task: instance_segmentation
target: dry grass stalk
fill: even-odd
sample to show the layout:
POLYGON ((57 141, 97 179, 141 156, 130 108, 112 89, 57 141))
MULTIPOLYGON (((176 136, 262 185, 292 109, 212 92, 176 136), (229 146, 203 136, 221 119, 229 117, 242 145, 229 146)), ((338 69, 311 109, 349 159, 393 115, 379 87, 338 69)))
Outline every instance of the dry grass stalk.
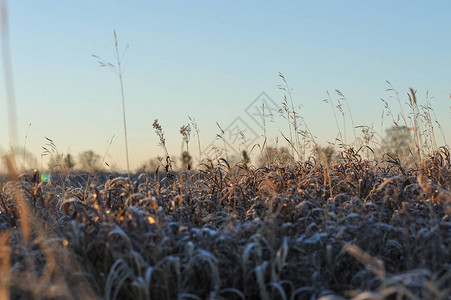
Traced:
POLYGON ((17 119, 16 106, 14 86, 12 66, 10 46, 9 39, 9 25, 7 4, 7 0, 2 0, 0 10, 1 8, 1 27, 2 49, 3 70, 4 74, 6 96, 8 113, 9 140, 13 155, 15 153, 18 141, 17 124, 17 119))
POLYGON ((115 44, 116 65, 102 59, 96 55, 91 55, 98 60, 100 67, 107 67, 113 70, 113 72, 117 75, 119 80, 121 93, 122 111, 123 121, 124 135, 126 155, 127 170, 128 176, 130 176, 129 155, 128 144, 127 125, 126 118, 125 101, 123 81, 123 69, 122 65, 123 59, 127 50, 129 46, 127 45, 120 55, 116 32, 115 30, 113 31, 115 44))
POLYGON ((200 129, 199 131, 198 126, 195 119, 190 117, 189 118, 189 119, 196 133, 196 134, 198 145, 199 164, 201 163, 202 159, 201 147, 200 136, 200 129))
POLYGON ((0 299, 9 299, 9 291, 10 281, 11 275, 10 277, 11 265, 11 250, 8 242, 10 238, 10 234, 7 232, 0 234, 0 299))

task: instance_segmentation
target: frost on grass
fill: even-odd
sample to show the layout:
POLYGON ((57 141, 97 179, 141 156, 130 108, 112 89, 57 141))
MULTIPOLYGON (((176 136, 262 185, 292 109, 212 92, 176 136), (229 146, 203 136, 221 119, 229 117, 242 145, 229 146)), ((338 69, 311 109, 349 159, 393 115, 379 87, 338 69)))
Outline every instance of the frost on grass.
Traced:
POLYGON ((40 298, 51 299, 178 299, 383 299, 389 297, 404 299, 449 299, 451 282, 451 165, 449 153, 441 150, 413 168, 399 165, 396 161, 366 161, 353 152, 339 163, 327 167, 312 161, 287 165, 267 165, 256 169, 241 163, 232 167, 224 160, 206 163, 199 168, 169 178, 156 174, 143 174, 133 177, 95 177, 91 174, 86 181, 66 180, 64 186, 55 179, 51 184, 23 176, 21 181, 3 183, 1 191, 0 238, 0 270, 3 279, 0 283, 0 294, 16 299, 40 298), (29 240, 23 240, 23 223, 29 224, 29 240))

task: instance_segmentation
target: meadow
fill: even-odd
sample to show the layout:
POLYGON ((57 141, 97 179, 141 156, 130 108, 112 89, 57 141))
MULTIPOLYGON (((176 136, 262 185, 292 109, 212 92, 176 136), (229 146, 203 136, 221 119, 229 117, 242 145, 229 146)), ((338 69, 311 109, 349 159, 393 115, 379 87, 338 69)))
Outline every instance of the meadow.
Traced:
POLYGON ((3 90, 1 98, 0 169, 0 299, 196 300, 200 299, 355 300, 451 300, 451 150, 446 138, 450 137, 436 116, 445 116, 448 104, 441 102, 436 114, 427 88, 441 98, 449 92, 451 6, 445 1, 140 1, 3 1, 0 6, 3 90), (283 70, 303 93, 304 100, 294 99, 293 90, 280 72, 277 102, 259 96, 277 93, 272 78, 278 70, 283 70), (389 78, 407 90, 410 84, 420 89, 398 92, 389 81, 378 112, 379 81, 389 78), (355 121, 346 96, 337 89, 321 102, 324 87, 340 87, 357 102, 355 121), (132 42, 131 53, 119 44, 114 28, 132 42), (247 124, 236 133, 234 146, 228 139, 231 130, 247 124), (114 37, 112 59, 105 41, 114 37), (145 155, 148 160, 136 170, 135 163, 145 155), (262 93, 247 104, 254 90, 262 93), (67 153, 60 152, 54 140, 60 142, 67 153), (229 126, 220 126, 231 117, 236 117, 229 126), (35 157, 43 145, 40 164, 35 157), (77 157, 74 153, 92 146, 77 157))
MULTIPOLYGON (((318 147, 306 129, 301 136, 302 120, 290 106, 290 97, 285 97, 284 107, 292 135, 285 138, 294 156, 286 160, 286 151, 269 155, 264 143, 260 150, 265 160, 252 164, 245 160, 232 164, 223 157, 202 160, 197 166, 173 170, 170 157, 161 160, 161 166, 150 172, 118 174, 95 171, 86 173, 70 170, 56 172, 52 180, 43 180, 38 170, 21 175, 8 158, 9 173, 2 177, 0 196, 0 299, 340 299, 451 299, 451 154, 448 146, 437 147, 432 119, 429 107, 417 104, 415 91, 411 90, 408 104, 412 112, 404 119, 406 127, 395 125, 408 131, 412 139, 402 153, 386 149, 378 154, 369 144, 376 139, 372 136, 353 145, 337 143, 335 157, 331 149, 318 147)), ((167 155, 164 133, 156 120, 153 126, 167 155)), ((336 106, 341 112, 347 106, 336 106)))

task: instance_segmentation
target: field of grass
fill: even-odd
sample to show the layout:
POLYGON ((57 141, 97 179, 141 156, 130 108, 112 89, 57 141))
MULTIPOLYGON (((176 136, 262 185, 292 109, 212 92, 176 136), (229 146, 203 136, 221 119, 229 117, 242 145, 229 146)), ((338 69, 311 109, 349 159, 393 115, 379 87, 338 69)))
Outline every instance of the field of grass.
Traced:
MULTIPOLYGON (((337 100, 327 92, 336 127, 336 139, 326 147, 321 146, 300 113, 286 78, 279 72, 282 83, 279 87, 284 94, 280 110, 272 109, 285 120, 274 143, 267 135, 266 118, 270 111, 263 103, 260 117, 263 141, 259 144, 245 146, 234 156, 228 156, 226 133, 218 123, 220 148, 215 158, 202 157, 200 132, 194 118, 180 128, 182 138, 181 165, 178 169, 167 148, 164 131, 157 119, 153 124, 163 155, 142 166, 141 172, 133 172, 130 167, 123 74, 125 65, 123 59, 129 46, 121 48, 114 30, 114 58, 111 63, 93 54, 100 66, 110 70, 117 76, 120 94, 126 170, 123 174, 102 171, 105 161, 113 136, 102 159, 92 151, 84 151, 86 166, 75 170, 71 155, 59 153, 54 142, 49 137, 42 156, 50 158, 49 170, 26 170, 26 148, 29 125, 21 149, 19 142, 6 1, 2 1, 0 9, 2 50, 9 133, 9 153, 3 156, 6 172, 0 175, 0 299, 248 299, 313 300, 428 299, 451 300, 451 150, 426 92, 426 103, 417 103, 417 92, 410 89, 405 103, 388 80, 389 101, 382 100, 384 106, 379 133, 371 126, 354 124, 347 98, 336 89, 337 100), (388 122, 392 126, 382 138, 388 122), (259 150, 260 160, 252 162, 259 150), (439 147, 439 135, 445 146, 439 147)), ((249 42, 253 38, 241 39, 240 35, 217 32, 221 39, 240 42, 240 57, 243 49, 252 54, 249 42)), ((385 22, 367 11, 362 19, 365 39, 372 39, 367 22, 378 19, 377 29, 385 22)), ((400 39, 401 33, 387 43, 378 43, 377 50, 387 54, 396 53, 394 41, 400 39)), ((214 38, 202 45, 195 29, 197 43, 208 53, 223 47, 214 38)), ((258 16, 264 16, 264 23, 288 23, 289 15, 280 20, 268 17, 258 8, 258 16)), ((180 52, 194 52, 185 41, 193 39, 184 33, 180 52)), ((177 11, 170 10, 166 22, 174 28, 177 11)), ((410 26, 415 41, 431 44, 410 26)), ((337 26, 322 9, 322 15, 314 18, 337 26)), ((89 24, 83 15, 83 25, 69 28, 82 32, 89 24)), ((233 26, 247 32, 245 23, 233 20, 233 26)), ((327 35, 317 35, 323 40, 329 40, 333 33, 328 26, 327 35)), ((204 18, 195 11, 193 24, 204 18)), ((66 39, 52 34, 56 37, 52 47, 66 39)), ((423 63, 428 64, 429 56, 420 52, 423 63)), ((434 37, 432 26, 421 29, 434 37)), ((43 21, 49 15, 33 12, 43 21)), ((246 138, 240 130, 240 140, 244 146, 246 138)), ((190 71, 207 71, 200 65, 190 71)), ((265 30, 253 24, 257 28, 259 37, 265 30)), ((419 63, 417 73, 427 69, 419 63)), ((280 42, 283 47, 297 44, 280 42)), ((164 117, 171 118, 172 107, 164 117)), ((316 59, 302 52, 313 63, 316 59)), ((405 55, 416 52, 406 48, 405 55)), ((217 23, 225 23, 226 19, 218 18, 217 23)), ((365 52, 362 56, 377 60, 365 52)), ((361 45, 345 40, 347 45, 361 45)), ((213 33, 217 29, 203 26, 213 33)))
MULTIPOLYGON (((402 111, 396 116, 384 99, 386 115, 391 116, 394 125, 384 140, 368 126, 355 126, 346 98, 338 91, 338 105, 329 99, 339 131, 335 146, 321 147, 295 108, 287 82, 281 73, 285 95, 281 111, 289 125, 289 135, 283 137, 290 148, 269 145, 265 128, 263 144, 252 147, 260 150, 260 162, 251 165, 247 151, 243 151, 241 162, 228 162, 224 129, 219 126, 225 154, 212 159, 202 159, 199 131, 194 120, 179 129, 183 139, 182 168, 177 169, 170 158, 163 129, 156 119, 153 125, 165 157, 159 157, 159 168, 144 167, 141 173, 130 172, 126 145, 127 174, 76 171, 69 159, 65 161, 50 138, 44 150, 54 164, 51 177, 36 171, 19 175, 13 151, 4 158, 9 173, 0 178, 0 299, 336 299, 451 299, 451 154, 448 146, 438 147, 435 134, 438 128, 446 145, 445 135, 430 104, 417 104, 415 90, 410 90, 406 118, 397 92, 392 89, 402 111), (192 125, 197 139, 200 163, 194 165, 188 149, 192 125), (347 144, 346 127, 353 129, 355 143, 347 144), (362 129, 363 136, 357 137, 356 128, 362 129)), ((127 146, 125 109, 123 105, 124 138, 127 146)))
POLYGON ((391 156, 384 156, 379 160, 365 160, 351 148, 342 152, 342 159, 336 163, 322 164, 313 159, 289 164, 271 163, 256 167, 241 163, 231 167, 225 159, 208 161, 193 170, 177 173, 145 173, 131 177, 108 174, 84 174, 70 173, 58 180, 46 182, 31 174, 1 184, 0 239, 0 298, 25 299, 352 299, 451 299, 451 158, 447 147, 443 147, 423 158, 420 164, 405 165, 391 156))
MULTIPOLYGON (((394 126, 383 140, 369 126, 355 126, 346 98, 338 91, 338 105, 329 98, 338 130, 336 146, 321 147, 293 105, 290 88, 281 73, 285 95, 281 112, 288 122, 290 135, 283 137, 290 149, 269 145, 265 129, 263 144, 252 147, 260 149, 260 162, 250 165, 247 151, 242 152, 242 161, 233 164, 219 154, 215 159, 201 159, 199 130, 194 120, 180 128, 183 139, 182 168, 176 169, 169 155, 163 130, 157 119, 152 123, 165 157, 159 157, 160 168, 143 167, 141 173, 130 172, 126 145, 127 174, 93 171, 89 172, 75 171, 70 160, 64 160, 52 140, 43 148, 55 164, 50 177, 37 170, 19 175, 13 152, 4 158, 9 173, 0 178, 0 299, 330 299, 451 299, 451 154, 448 146, 438 147, 435 132, 439 128, 446 145, 445 135, 429 103, 418 105, 414 89, 409 93, 409 112, 406 118, 398 94, 393 90, 401 110, 397 118, 385 100, 385 111, 392 119, 394 126), (197 139, 200 163, 194 166, 188 149, 192 125, 197 139), (346 144, 346 126, 353 128, 355 143, 346 144), (363 137, 357 137, 356 128, 362 128, 363 137)), ((125 110, 123 106, 124 136, 127 145, 125 110)), ((223 140, 225 133, 218 123, 221 133, 217 136, 223 140)))
MULTIPOLYGON (((289 135, 283 137, 291 148, 284 152, 268 143, 265 127, 263 144, 259 146, 263 160, 256 165, 249 164, 247 152, 242 161, 231 165, 226 156, 201 160, 201 145, 197 124, 191 119, 198 145, 200 164, 193 168, 188 146, 192 128, 185 124, 180 130, 186 150, 182 153, 184 169, 175 170, 166 147, 164 133, 157 119, 153 124, 165 155, 159 160, 165 171, 132 174, 129 165, 126 119, 121 62, 115 33, 116 66, 97 57, 101 66, 110 67, 118 75, 121 91, 127 174, 96 172, 85 173, 62 168, 50 179, 38 172, 18 175, 13 151, 5 160, 9 173, 0 179, 0 299, 329 299, 451 299, 451 154, 448 146, 438 147, 434 129, 440 129, 446 145, 445 135, 429 103, 418 105, 415 90, 410 89, 407 118, 396 91, 390 86, 402 110, 396 117, 385 100, 385 113, 393 118, 392 145, 386 149, 371 127, 354 125, 346 98, 338 91, 338 106, 329 98, 339 133, 336 144, 341 157, 332 157, 337 148, 320 148, 305 121, 296 111, 288 84, 282 74, 284 97, 281 111, 288 123, 289 135), (353 129, 355 141, 352 146, 346 142, 346 127, 353 129), (356 130, 362 128, 363 137, 357 137, 356 130), (378 156, 373 149, 375 145, 380 146, 378 156), (400 131, 408 134, 403 137, 397 136, 400 131)), ((59 156, 52 140, 45 154, 59 156)), ((224 131, 218 124, 224 144, 224 131)), ((9 128, 15 129, 14 121, 9 128)))

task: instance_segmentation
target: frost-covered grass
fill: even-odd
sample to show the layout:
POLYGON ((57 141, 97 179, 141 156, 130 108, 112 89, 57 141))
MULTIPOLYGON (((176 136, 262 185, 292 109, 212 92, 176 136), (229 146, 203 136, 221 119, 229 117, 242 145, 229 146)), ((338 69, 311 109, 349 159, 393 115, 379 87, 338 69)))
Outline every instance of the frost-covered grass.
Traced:
POLYGON ((390 157, 377 161, 365 161, 350 148, 341 162, 327 167, 314 161, 286 165, 270 164, 257 169, 241 163, 231 168, 225 160, 211 161, 194 170, 173 177, 156 180, 154 174, 142 174, 132 180, 125 177, 103 180, 93 175, 89 182, 48 183, 36 181, 31 176, 1 184, 0 247, 1 296, 9 296, 13 299, 307 299, 338 299, 345 298, 366 299, 451 299, 451 163, 448 148, 442 148, 411 169, 390 157))

